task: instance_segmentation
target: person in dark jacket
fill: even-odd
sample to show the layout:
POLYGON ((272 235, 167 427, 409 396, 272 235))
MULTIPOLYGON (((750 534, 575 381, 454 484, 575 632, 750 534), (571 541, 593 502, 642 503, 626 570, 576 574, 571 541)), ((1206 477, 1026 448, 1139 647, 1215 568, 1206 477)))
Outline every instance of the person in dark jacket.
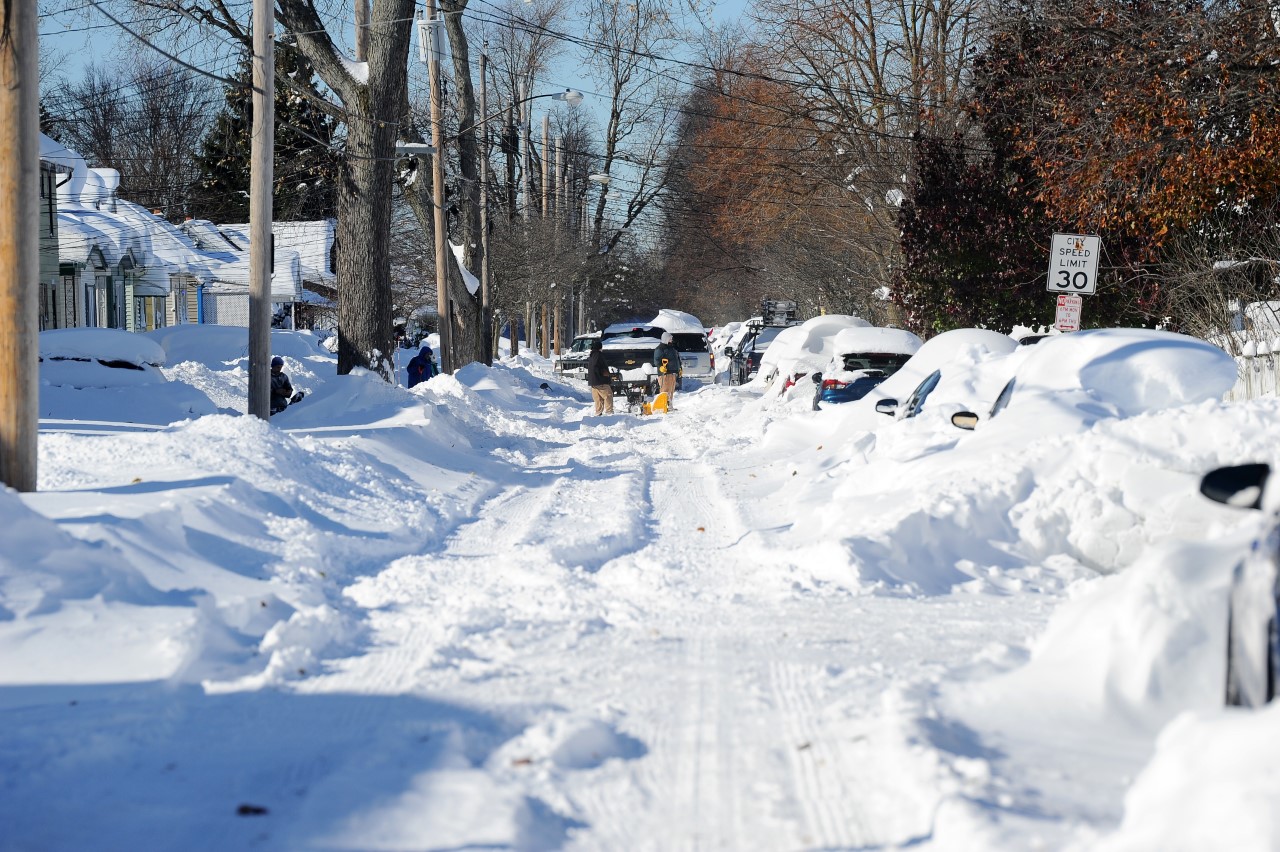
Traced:
POLYGON ((275 356, 271 359, 270 366, 271 381, 270 392, 270 414, 273 415, 287 408, 289 404, 298 402, 303 396, 302 392, 295 393, 287 374, 283 372, 284 360, 279 356, 275 356))
POLYGON ((594 415, 613 414, 613 396, 610 371, 604 359, 601 340, 597 338, 591 341, 587 362, 585 379, 590 388, 594 403, 594 415))
POLYGON ((406 367, 407 379, 407 387, 411 388, 420 383, 428 380, 436 375, 436 369, 433 358, 433 350, 428 346, 423 346, 418 353, 408 363, 406 367))
POLYGON ((681 369, 680 353, 672 343, 673 338, 670 332, 664 332, 661 337, 661 343, 654 349, 653 362, 659 374, 658 384, 660 392, 666 394, 668 408, 672 408, 672 401, 681 369))

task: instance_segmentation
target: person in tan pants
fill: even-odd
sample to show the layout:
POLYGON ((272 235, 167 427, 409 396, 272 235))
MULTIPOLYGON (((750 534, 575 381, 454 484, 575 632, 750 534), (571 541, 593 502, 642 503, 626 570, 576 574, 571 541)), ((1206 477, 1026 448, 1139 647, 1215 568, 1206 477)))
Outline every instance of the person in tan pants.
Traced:
POLYGON ((587 362, 586 379, 591 391, 594 403, 594 415, 613 414, 613 394, 609 369, 604 360, 601 339, 596 339, 591 342, 590 351, 587 362))
POLYGON ((673 410, 673 399, 681 369, 681 364, 679 352, 673 344, 671 332, 663 332, 660 345, 654 350, 653 362, 659 373, 658 382, 659 391, 666 394, 668 410, 673 410))

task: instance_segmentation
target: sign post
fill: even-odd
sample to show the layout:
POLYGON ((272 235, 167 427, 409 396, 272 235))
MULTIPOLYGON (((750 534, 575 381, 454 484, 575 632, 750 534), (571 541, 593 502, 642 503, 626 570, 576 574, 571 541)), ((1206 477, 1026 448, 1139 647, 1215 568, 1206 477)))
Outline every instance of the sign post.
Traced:
POLYGON ((1054 233, 1052 240, 1047 289, 1055 293, 1092 294, 1096 293, 1096 274, 1098 258, 1100 253, 1100 238, 1095 235, 1083 235, 1054 233))

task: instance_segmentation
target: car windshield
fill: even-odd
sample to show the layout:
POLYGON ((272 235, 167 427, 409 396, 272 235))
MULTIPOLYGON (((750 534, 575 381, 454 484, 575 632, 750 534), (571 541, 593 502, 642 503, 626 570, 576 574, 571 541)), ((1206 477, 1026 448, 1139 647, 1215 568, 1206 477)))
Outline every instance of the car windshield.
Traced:
POLYGON ((690 352, 705 352, 709 351, 706 335, 694 333, 674 333, 672 341, 677 350, 683 353, 690 352))
POLYGON ((784 328, 771 326, 762 328, 757 335, 754 336, 748 344, 747 349, 762 353, 784 328))
POLYGON ((912 356, 907 354, 895 353, 850 353, 842 356, 843 360, 844 370, 849 371, 868 370, 868 369, 881 371, 887 376, 891 375, 903 366, 912 356))
POLYGON ((592 338, 579 338, 574 341, 570 351, 575 352, 581 352, 588 351, 589 349, 592 338))

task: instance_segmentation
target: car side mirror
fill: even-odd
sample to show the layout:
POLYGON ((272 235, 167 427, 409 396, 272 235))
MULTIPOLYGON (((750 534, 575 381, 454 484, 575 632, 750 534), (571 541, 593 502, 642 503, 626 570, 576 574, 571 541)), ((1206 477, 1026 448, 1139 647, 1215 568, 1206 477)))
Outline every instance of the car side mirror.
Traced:
POLYGON ((734 349, 731 347, 725 347, 723 351, 724 356, 732 358, 734 354, 734 349))
POLYGON ((887 398, 878 401, 875 405, 875 411, 878 413, 892 416, 895 415, 898 407, 898 403, 897 399, 887 398))
POLYGON ((812 381, 817 385, 821 384, 823 380, 823 374, 820 372, 816 372, 811 375, 812 381))
POLYGON ((1265 485, 1269 477, 1270 469, 1267 464, 1255 463, 1219 468, 1211 471, 1202 478, 1199 492, 1206 497, 1219 503, 1237 508, 1260 509, 1265 485))
POLYGON ((964 411, 953 413, 951 419, 951 423, 958 428, 968 431, 972 431, 976 426, 979 421, 979 417, 972 412, 964 411))

